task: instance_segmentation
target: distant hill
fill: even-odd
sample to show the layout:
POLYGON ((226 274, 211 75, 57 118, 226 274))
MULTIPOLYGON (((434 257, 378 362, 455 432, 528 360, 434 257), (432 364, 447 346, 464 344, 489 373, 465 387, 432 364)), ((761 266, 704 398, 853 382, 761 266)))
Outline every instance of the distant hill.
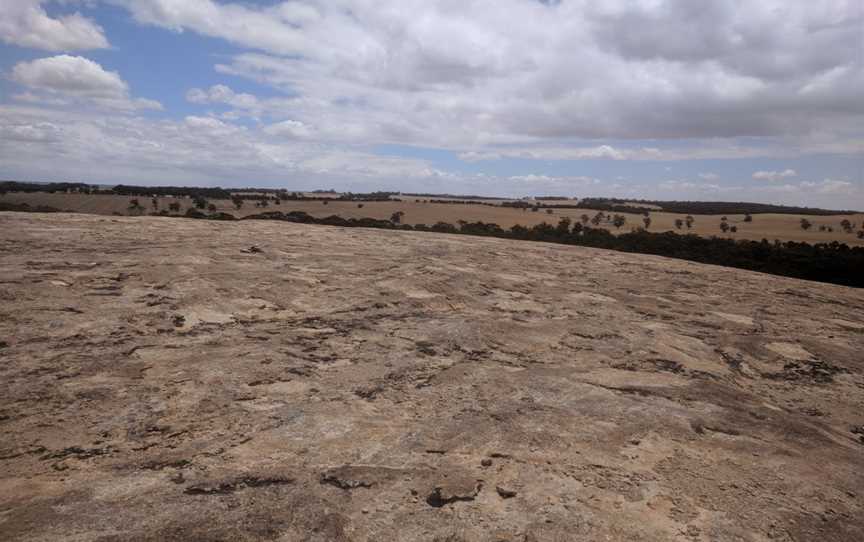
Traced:
POLYGON ((757 214, 764 213, 827 216, 854 214, 861 211, 849 210, 829 210, 816 208, 745 202, 640 200, 611 198, 585 198, 579 201, 579 207, 584 208, 607 211, 629 212, 640 211, 650 212, 660 210, 673 213, 714 215, 727 214, 757 214))
MULTIPOLYGON (((404 197, 437 198, 440 203, 445 199, 451 200, 484 201, 507 206, 535 206, 545 208, 578 208, 618 212, 654 212, 660 210, 672 213, 712 215, 731 214, 757 214, 766 213, 823 216, 833 216, 860 213, 854 210, 831 210, 816 208, 746 202, 644 200, 595 197, 579 199, 560 196, 546 196, 536 197, 530 202, 492 196, 377 191, 368 193, 339 193, 342 199, 357 201, 383 201, 404 197), (559 203, 563 201, 572 201, 572 203, 559 203)), ((306 196, 304 191, 290 191, 280 188, 237 188, 176 186, 98 185, 75 182, 46 183, 45 182, 0 181, 0 192, 67 192, 113 194, 146 197, 160 195, 199 197, 218 199, 230 199, 235 194, 242 194, 245 199, 321 199, 320 194, 333 194, 328 189, 309 192, 318 196, 306 196)))

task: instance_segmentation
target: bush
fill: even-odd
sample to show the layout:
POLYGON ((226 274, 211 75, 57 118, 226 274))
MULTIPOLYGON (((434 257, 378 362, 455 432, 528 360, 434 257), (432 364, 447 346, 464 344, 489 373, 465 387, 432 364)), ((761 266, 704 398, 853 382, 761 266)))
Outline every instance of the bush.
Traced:
POLYGON ((204 213, 195 207, 191 207, 186 211, 185 215, 187 218, 191 218, 200 219, 208 218, 207 214, 204 213))
POLYGON ((235 216, 229 213, 222 212, 218 212, 210 215, 207 217, 213 220, 232 221, 238 220, 235 216))

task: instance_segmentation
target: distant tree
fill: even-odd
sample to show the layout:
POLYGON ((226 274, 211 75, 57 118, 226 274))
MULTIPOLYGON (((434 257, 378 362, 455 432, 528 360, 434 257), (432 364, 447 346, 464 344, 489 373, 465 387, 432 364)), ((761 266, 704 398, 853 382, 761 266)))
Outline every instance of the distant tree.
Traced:
POLYGON ((155 197, 154 196, 151 200, 151 204, 152 206, 154 211, 157 211, 159 207, 159 203, 157 198, 155 197))
POLYGON ((194 206, 199 209, 203 209, 206 208, 207 204, 207 200, 205 198, 201 197, 195 197, 193 201, 194 201, 194 206))
POLYGON ((357 208, 363 208, 364 206, 364 204, 363 203, 359 203, 357 206, 357 208))
POLYGON ((857 234, 858 239, 864 239, 864 230, 859 230, 857 234))
POLYGON ((737 233, 738 229, 737 226, 734 225, 730 227, 731 234, 732 233, 737 233))
POLYGON ((260 202, 262 208, 265 208, 269 206, 269 202, 265 199, 260 202))
POLYGON ((683 226, 684 225, 684 221, 681 219, 679 218, 675 220, 675 227, 680 230, 683 226))
POLYGON ((854 225, 847 219, 843 219, 840 224, 844 231, 848 233, 852 233, 854 225))
POLYGON ((216 205, 212 203, 210 203, 207 208, 209 212, 215 212, 217 209, 216 205))
POLYGON ((828 228, 827 227, 826 225, 820 225, 819 227, 819 231, 822 232, 826 232, 828 228))
POLYGON ((392 212, 390 219, 390 221, 394 224, 400 224, 405 213, 401 211, 397 211, 393 213, 392 212))
POLYGON ((722 221, 720 224, 720 228, 723 232, 724 233, 728 232, 730 228, 729 224, 725 221, 722 221))
POLYGON ((688 229, 688 230, 692 228, 693 224, 695 221, 694 217, 691 215, 687 215, 685 218, 685 222, 688 229))
POLYGON ((570 227, 572 223, 571 219, 567 217, 563 217, 559 219, 559 222, 556 228, 556 234, 560 237, 568 235, 570 231, 570 227))
POLYGON ((722 216, 721 219, 721 221, 725 222, 726 220, 727 222, 727 218, 726 216, 722 216))
POLYGON ((549 208, 551 209, 546 209, 546 213, 550 215, 553 214, 553 209, 549 208))
POLYGON ((651 216, 645 216, 643 219, 644 226, 646 230, 650 228, 652 221, 653 220, 649 217, 651 216))
POLYGON ((626 223, 626 219, 623 215, 617 214, 615 214, 613 220, 613 224, 616 228, 620 230, 621 227, 626 223))
POLYGON ((753 220, 752 214, 746 213, 743 220, 745 221, 743 222, 752 222, 753 220))
POLYGON ((812 223, 807 219, 805 218, 801 218, 800 221, 800 226, 803 230, 807 231, 808 230, 812 227, 812 223))
POLYGON ((536 206, 536 205, 531 208, 532 212, 538 212, 539 210, 539 206, 536 206))
POLYGON ((322 201, 323 205, 328 205, 329 203, 329 201, 325 199, 325 200, 322 201))
POLYGON ((605 216, 605 214, 601 211, 594 215, 595 216, 591 218, 591 223, 595 226, 599 226, 600 223, 604 220, 605 216))
POLYGON ((827 229, 827 230, 829 233, 833 233, 834 230, 832 226, 828 226, 827 229))
POLYGON ((274 204, 277 205, 281 205, 282 200, 278 197, 274 199, 274 204))
POLYGON ((589 223, 590 219, 590 217, 586 214, 582 214, 580 217, 580 219, 583 225, 587 225, 589 223))
POLYGON ((181 210, 181 204, 178 202, 171 202, 169 205, 169 210, 172 212, 179 213, 181 210))
POLYGON ((235 207, 238 211, 243 207, 244 201, 242 197, 238 195, 234 195, 233 197, 232 195, 232 202, 235 207))
POLYGON ((136 198, 132 198, 129 203, 128 210, 133 213, 139 213, 143 211, 144 209, 140 204, 138 199, 136 198))

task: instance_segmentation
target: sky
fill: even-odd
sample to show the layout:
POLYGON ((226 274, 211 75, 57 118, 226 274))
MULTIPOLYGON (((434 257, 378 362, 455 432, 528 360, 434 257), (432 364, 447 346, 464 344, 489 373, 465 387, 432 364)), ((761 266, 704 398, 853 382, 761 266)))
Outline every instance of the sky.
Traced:
POLYGON ((289 189, 385 190, 506 196, 549 195, 689 200, 750 201, 864 210, 864 3, 859 0, 407 0, 0 0, 0 179, 170 185, 283 187, 289 189))

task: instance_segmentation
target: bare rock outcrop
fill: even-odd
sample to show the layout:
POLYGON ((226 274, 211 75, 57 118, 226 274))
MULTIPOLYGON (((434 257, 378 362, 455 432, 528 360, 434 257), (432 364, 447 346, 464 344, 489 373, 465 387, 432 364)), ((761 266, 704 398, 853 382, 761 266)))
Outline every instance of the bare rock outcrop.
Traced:
POLYGON ((864 291, 642 255, 496 239, 259 221, 218 222, 170 219, 0 213, 0 539, 12 541, 79 540, 481 541, 502 540, 864 541, 864 291))

